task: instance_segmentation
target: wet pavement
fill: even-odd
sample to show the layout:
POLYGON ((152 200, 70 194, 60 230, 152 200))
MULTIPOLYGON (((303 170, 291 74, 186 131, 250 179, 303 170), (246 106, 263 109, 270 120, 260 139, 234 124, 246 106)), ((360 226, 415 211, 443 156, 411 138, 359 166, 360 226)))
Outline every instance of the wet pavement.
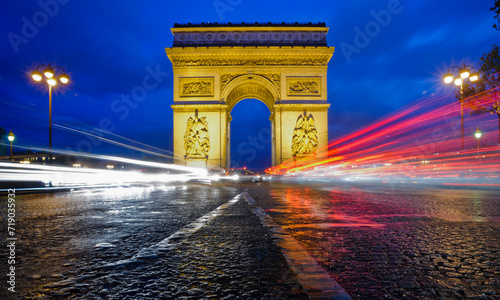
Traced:
MULTIPOLYGON (((55 297, 66 299, 234 299, 238 297, 245 299, 307 299, 307 295, 269 235, 263 228, 245 200, 239 199, 244 187, 231 187, 199 185, 163 186, 85 190, 68 193, 21 195, 16 196, 18 216, 18 241, 16 251, 16 294, 8 293, 3 284, 0 299, 47 299, 55 297)), ((5 247, 0 258, 3 268, 7 271, 5 247)))
POLYGON ((295 238, 337 281, 355 299, 500 299, 500 191, 451 188, 367 186, 343 185, 333 184, 312 186, 274 185, 270 187, 259 186, 250 189, 249 193, 274 221, 295 238))
MULTIPOLYGON (((339 283, 353 299, 500 299, 500 202, 499 191, 450 188, 436 188, 319 184, 309 186, 280 183, 259 183, 223 186, 197 184, 99 189, 57 193, 16 195, 16 233, 19 240, 16 246, 16 294, 8 293, 3 279, 0 299, 177 299, 308 299, 307 286, 295 267, 290 268, 273 232, 288 234, 318 262, 322 269, 339 283), (259 208, 271 218, 275 229, 263 226, 255 213, 259 208), (256 201, 256 205, 248 205, 249 197, 256 201)), ((2 247, 0 251, 0 268, 7 270, 8 248, 2 247)), ((5 234, 6 201, 2 201, 0 231, 5 234)))

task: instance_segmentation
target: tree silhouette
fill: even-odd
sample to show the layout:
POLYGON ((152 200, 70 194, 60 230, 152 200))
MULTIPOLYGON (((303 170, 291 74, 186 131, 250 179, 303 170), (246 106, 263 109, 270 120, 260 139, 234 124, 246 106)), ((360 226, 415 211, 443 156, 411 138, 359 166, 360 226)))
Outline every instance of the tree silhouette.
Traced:
MULTIPOLYGON (((0 128, 0 142, 3 143, 5 142, 4 138, 6 137, 7 133, 5 129, 1 127, 0 128)), ((6 146, 2 145, 0 145, 0 155, 5 155, 6 150, 6 146)))
POLYGON ((496 19, 496 23, 493 26, 495 29, 500 31, 500 0, 496 0, 494 6, 490 8, 490 12, 491 11, 495 12, 496 16, 495 14, 494 19, 496 19))
MULTIPOLYGON (((468 82, 463 84, 463 94, 457 93, 457 98, 463 100, 467 108, 471 109, 471 115, 477 115, 487 113, 495 114, 498 116, 499 142, 500 144, 500 93, 499 89, 500 85, 500 48, 494 44, 492 49, 489 53, 485 53, 480 59, 480 79, 475 82, 468 82)), ((500 4, 500 0, 496 2, 500 4)))

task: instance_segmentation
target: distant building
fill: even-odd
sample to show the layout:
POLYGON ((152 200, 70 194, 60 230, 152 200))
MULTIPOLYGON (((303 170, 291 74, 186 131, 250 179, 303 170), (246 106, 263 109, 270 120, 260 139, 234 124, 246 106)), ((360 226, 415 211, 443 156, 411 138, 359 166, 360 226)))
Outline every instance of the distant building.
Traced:
MULTIPOLYGON (((114 161, 108 161, 100 159, 76 155, 56 154, 52 154, 52 161, 51 165, 70 167, 86 168, 111 169, 121 169, 130 168, 124 163, 118 163, 114 161)), ((28 151, 24 153, 13 153, 13 161, 22 164, 30 164, 45 165, 50 163, 50 155, 45 152, 36 152, 28 151)), ((0 156, 0 161, 10 161, 10 155, 5 156, 0 156)))

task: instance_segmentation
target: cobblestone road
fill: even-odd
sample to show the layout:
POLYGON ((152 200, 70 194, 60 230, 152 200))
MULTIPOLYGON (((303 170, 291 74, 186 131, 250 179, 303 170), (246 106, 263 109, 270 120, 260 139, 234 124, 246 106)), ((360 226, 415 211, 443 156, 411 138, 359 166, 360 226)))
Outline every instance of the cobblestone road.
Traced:
MULTIPOLYGON (((293 185, 280 183, 226 186, 190 185, 83 190, 67 193, 20 195, 16 197, 18 241, 16 248, 16 295, 8 294, 3 279, 0 299, 42 299, 56 297, 64 299, 237 299, 308 299, 307 295, 269 235, 245 201, 235 197, 246 191, 286 233, 291 234, 354 299, 500 299, 500 199, 498 191, 449 188, 384 187, 356 185, 329 186, 323 185, 293 185)), ((1 247, 0 258, 2 270, 6 270, 7 248, 1 247)), ((3 218, 0 230, 5 234, 6 197, 0 209, 3 218)))
POLYGON ((333 187, 318 186, 310 187, 275 184, 271 186, 256 186, 250 189, 249 193, 261 207, 265 209, 274 221, 295 237, 341 285, 355 299, 500 299, 500 191, 462 189, 440 189, 414 186, 410 187, 341 186, 333 187))
MULTIPOLYGON (((285 260, 245 201, 234 197, 243 191, 243 187, 220 187, 197 185, 187 185, 174 187, 159 186, 151 187, 86 190, 68 193, 17 195, 17 233, 19 240, 16 250, 16 294, 8 293, 3 279, 0 299, 42 299, 56 297, 64 299, 233 299, 237 296, 248 299, 306 299, 307 295, 287 265, 285 260), (223 210, 219 209, 232 199, 238 200, 223 210), (156 247, 167 243, 170 247, 156 247)), ((0 259, 2 270, 7 270, 6 248, 2 247, 0 259)), ((2 233, 6 231, 2 222, 2 233)), ((0 213, 5 214, 3 207, 0 213)))

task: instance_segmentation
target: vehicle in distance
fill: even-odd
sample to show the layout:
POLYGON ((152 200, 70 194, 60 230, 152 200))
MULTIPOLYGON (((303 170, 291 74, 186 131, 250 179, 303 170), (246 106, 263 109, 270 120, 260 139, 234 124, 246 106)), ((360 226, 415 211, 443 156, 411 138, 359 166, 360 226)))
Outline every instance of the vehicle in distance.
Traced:
POLYGON ((226 170, 225 176, 231 178, 236 181, 247 182, 261 182, 262 180, 262 176, 253 172, 245 168, 231 168, 226 170))

